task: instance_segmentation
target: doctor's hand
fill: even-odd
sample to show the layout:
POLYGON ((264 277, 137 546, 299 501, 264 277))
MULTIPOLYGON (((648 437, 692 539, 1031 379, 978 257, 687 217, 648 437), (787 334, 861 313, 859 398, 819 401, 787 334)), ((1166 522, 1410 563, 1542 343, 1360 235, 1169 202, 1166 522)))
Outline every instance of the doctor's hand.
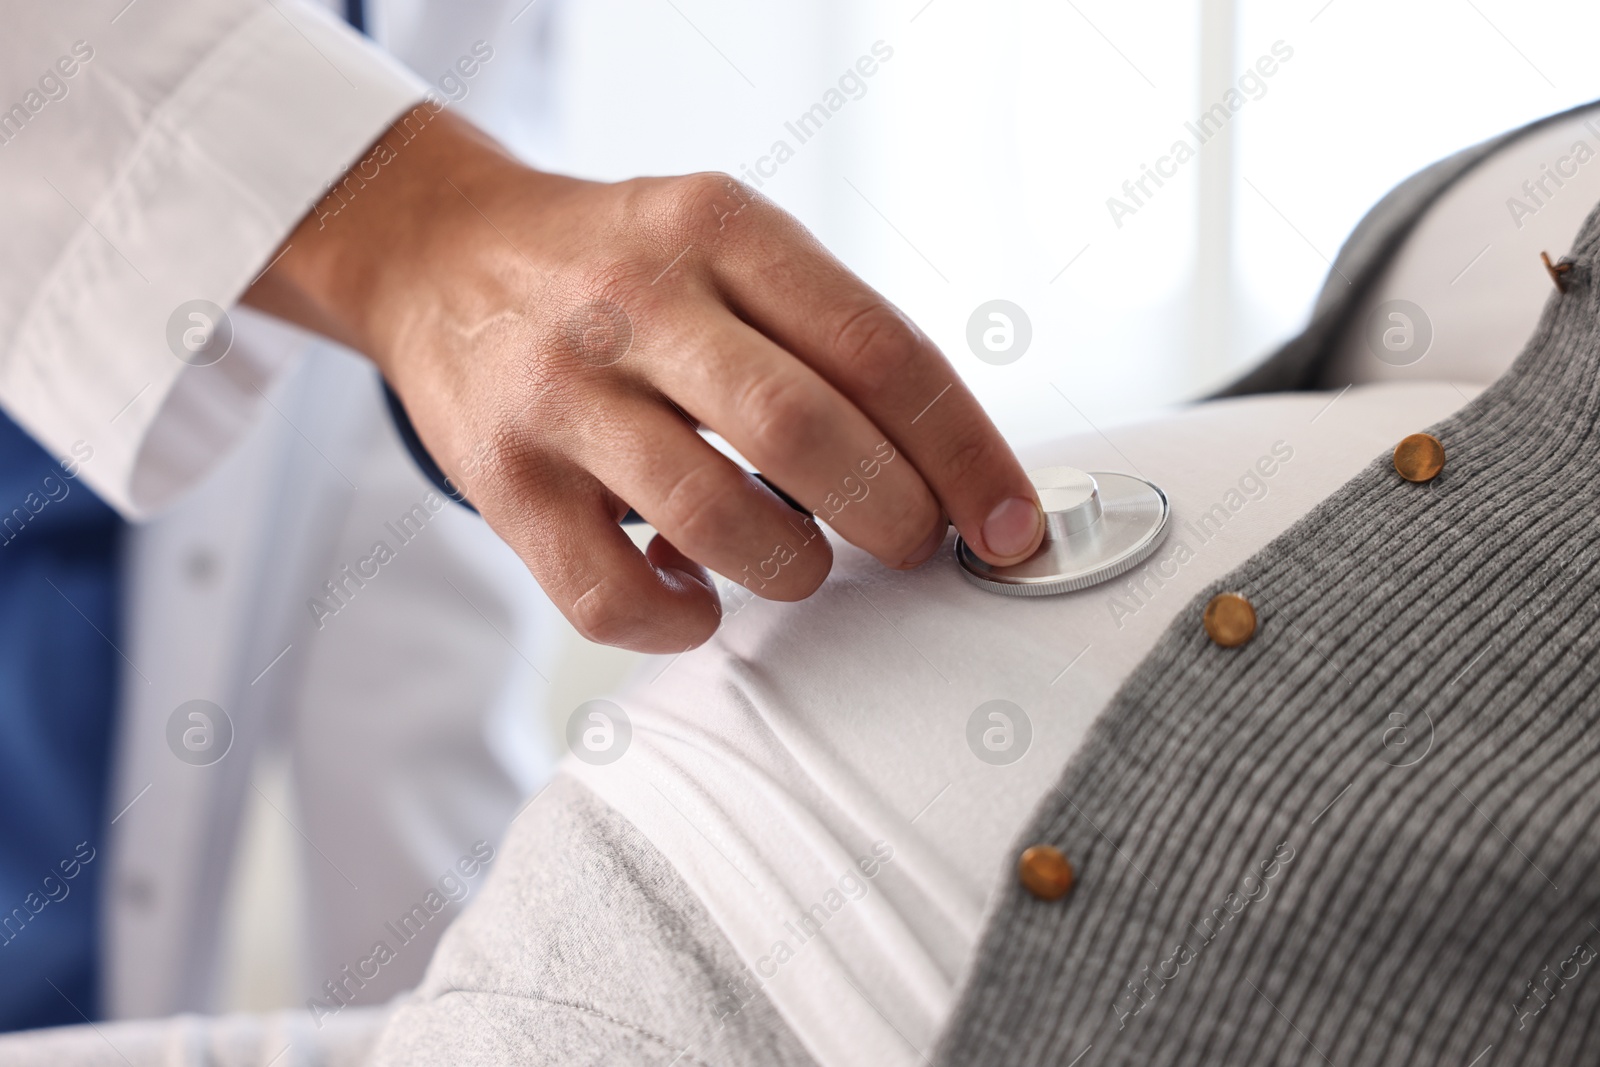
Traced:
POLYGON ((915 567, 938 550, 950 521, 984 559, 1000 565, 1030 556, 1044 534, 1037 498, 1016 458, 942 354, 907 318, 835 260, 792 218, 744 185, 714 173, 598 184, 531 170, 466 121, 422 107, 393 128, 289 237, 281 257, 246 294, 245 301, 367 353, 402 399, 421 438, 444 471, 518 555, 574 626, 590 640, 654 652, 682 651, 709 638, 721 614, 707 567, 772 600, 799 600, 817 589, 831 566, 831 550, 818 528, 697 435, 700 426, 715 430, 777 485, 852 542, 893 568, 915 567), (617 524, 631 505, 659 532, 643 554, 617 524))

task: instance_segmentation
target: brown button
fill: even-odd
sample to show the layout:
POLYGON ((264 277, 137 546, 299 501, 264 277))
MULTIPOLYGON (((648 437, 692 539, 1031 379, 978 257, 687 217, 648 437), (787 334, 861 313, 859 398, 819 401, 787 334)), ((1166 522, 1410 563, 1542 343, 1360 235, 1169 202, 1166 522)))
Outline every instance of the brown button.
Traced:
POLYGON ((1546 270, 1559 293, 1564 294, 1567 290, 1567 284, 1564 277, 1572 268, 1573 264, 1565 259, 1553 264, 1546 252, 1540 251, 1540 257, 1546 270))
POLYGON ((1441 443, 1431 435, 1424 433, 1416 433, 1406 437, 1396 446, 1393 456, 1393 464, 1400 476, 1410 482, 1421 483, 1430 481, 1440 473, 1445 461, 1445 454, 1441 443))
POLYGON ((1226 592, 1216 595, 1208 602, 1203 615, 1203 625, 1209 637, 1221 647, 1230 648, 1241 646, 1251 639, 1256 630, 1257 618, 1252 603, 1239 593, 1226 592))
POLYGON ((1061 898, 1071 890, 1075 879, 1073 867, 1060 850, 1048 845, 1035 845, 1024 850, 1019 861, 1018 869, 1021 882, 1034 896, 1047 901, 1053 901, 1061 898))

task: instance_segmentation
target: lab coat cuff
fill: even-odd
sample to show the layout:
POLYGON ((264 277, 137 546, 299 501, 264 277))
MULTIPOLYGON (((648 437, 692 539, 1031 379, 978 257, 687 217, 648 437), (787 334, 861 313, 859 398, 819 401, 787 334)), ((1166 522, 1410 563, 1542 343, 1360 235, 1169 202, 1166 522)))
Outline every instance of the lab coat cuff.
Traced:
POLYGON ((10 412, 51 451, 74 462, 93 489, 129 519, 159 510, 201 479, 244 433, 297 344, 225 347, 232 325, 207 308, 229 309, 270 264, 291 230, 394 121, 425 98, 427 84, 359 34, 306 0, 282 0, 254 7, 151 111, 136 142, 98 203, 80 206, 84 217, 22 316, 0 387, 10 412), (211 346, 192 351, 207 336, 211 346))

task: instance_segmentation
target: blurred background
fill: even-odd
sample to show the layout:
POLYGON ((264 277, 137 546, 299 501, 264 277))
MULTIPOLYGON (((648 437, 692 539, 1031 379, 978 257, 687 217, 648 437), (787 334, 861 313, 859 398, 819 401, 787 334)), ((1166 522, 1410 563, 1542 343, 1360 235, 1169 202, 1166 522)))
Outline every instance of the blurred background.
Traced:
MULTIPOLYGON (((493 47, 536 52, 515 110, 481 113, 470 96, 461 106, 542 167, 602 179, 719 169, 743 177, 800 219, 849 266, 911 315, 942 348, 1015 444, 1106 426, 1216 388, 1301 326, 1339 245, 1368 207, 1404 176, 1477 140, 1600 95, 1591 42, 1600 38, 1600 8, 1567 0, 1530 5, 1504 0, 988 0, 903 0, 868 4, 841 0, 534 0, 493 47), (1027 318, 1031 340, 1004 363, 980 359, 967 342, 969 318, 991 300, 1011 302, 1027 318), (1227 123, 1202 141, 1187 125, 1232 101, 1227 123), (843 100, 802 130, 801 115, 843 100), (1180 140, 1194 157, 1173 158, 1180 140)), ((229 909, 227 1007, 245 1010, 294 1004, 297 844, 286 821, 260 803, 247 819, 229 909)), ((552 715, 608 690, 638 662, 629 654, 587 645, 568 631, 549 664, 552 715)), ((255 772, 262 800, 289 807, 288 769, 269 755, 255 772)), ((406 4, 391 4, 375 22, 377 39, 404 31, 406 4)), ((440 44, 441 69, 480 33, 440 44)))
POLYGON ((1133 4, 1099 0, 906 0, 902 3, 585 0, 562 7, 553 29, 554 123, 537 157, 552 167, 602 179, 718 168, 739 175, 788 130, 878 40, 894 55, 760 190, 803 220, 848 265, 907 311, 944 348, 1005 432, 1022 442, 1085 428, 1057 388, 1092 420, 1110 419, 1199 395, 1230 376, 1301 324, 1334 254, 1363 212, 1398 180, 1458 148, 1600 93, 1600 73, 1589 47, 1600 9, 1567 1, 1532 6, 1503 0, 1155 0, 1133 4), (1197 144, 1187 129, 1279 43, 1292 53, 1223 128, 1118 227, 1107 205, 1180 139, 1197 144), (1013 301, 1032 319, 1032 344, 1020 360, 995 368, 973 357, 964 338, 970 312, 994 297, 1013 301))

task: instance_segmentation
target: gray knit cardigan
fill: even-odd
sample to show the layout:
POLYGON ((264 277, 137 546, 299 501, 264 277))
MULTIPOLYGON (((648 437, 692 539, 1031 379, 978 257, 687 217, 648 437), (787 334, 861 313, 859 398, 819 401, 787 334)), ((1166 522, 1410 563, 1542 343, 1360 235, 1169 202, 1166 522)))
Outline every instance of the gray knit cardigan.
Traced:
MULTIPOLYGON (((1114 699, 1017 844, 1053 843, 1075 862, 1079 884, 1065 899, 1044 903, 1011 881, 991 915, 936 1061, 948 1065, 1490 1065, 1600 1063, 1600 472, 1600 210, 1585 222, 1564 280, 1515 366, 1474 402, 1432 430, 1448 452, 1445 470, 1431 485, 1404 482, 1384 455, 1283 535, 1189 604, 1114 699), (1237 590, 1256 604, 1261 626, 1245 647, 1225 650, 1207 639, 1200 616, 1208 597, 1237 590)), ((1230 392, 1311 385, 1352 308, 1417 216, 1447 184, 1503 143, 1496 141, 1435 165, 1380 204, 1341 254, 1343 280, 1320 301, 1312 328, 1230 392)))

